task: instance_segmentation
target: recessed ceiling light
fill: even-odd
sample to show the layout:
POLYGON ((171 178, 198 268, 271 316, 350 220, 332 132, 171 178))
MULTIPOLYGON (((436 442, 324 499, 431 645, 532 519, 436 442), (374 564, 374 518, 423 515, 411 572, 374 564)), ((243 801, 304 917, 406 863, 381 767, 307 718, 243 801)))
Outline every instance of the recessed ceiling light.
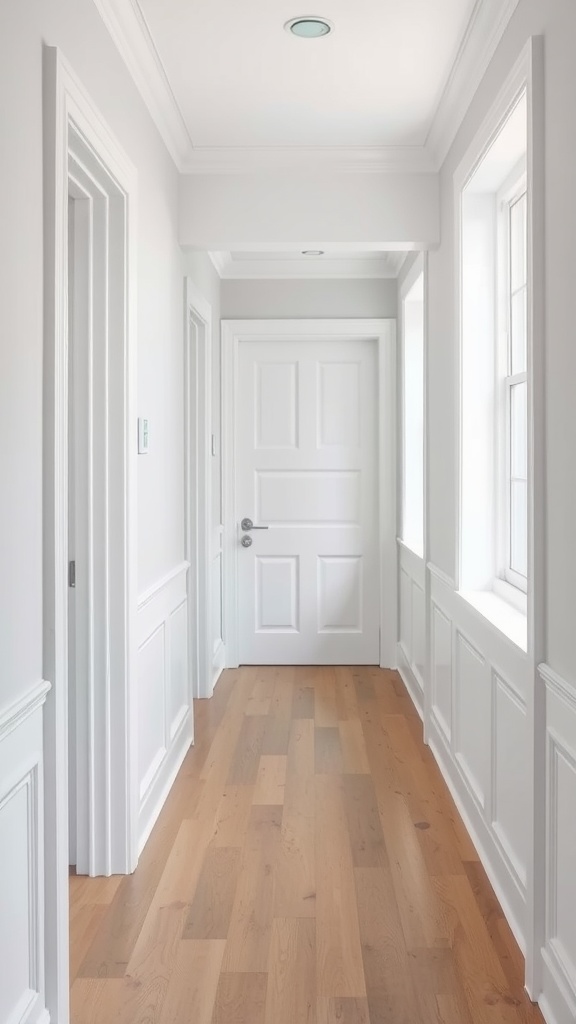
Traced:
POLYGON ((309 256, 318 257, 324 255, 324 251, 320 250, 306 250, 302 252, 302 255, 309 256))
POLYGON ((332 23, 323 18, 312 16, 303 16, 289 20, 284 26, 287 31, 297 36, 304 38, 319 38, 328 35, 333 31, 333 27, 332 23))

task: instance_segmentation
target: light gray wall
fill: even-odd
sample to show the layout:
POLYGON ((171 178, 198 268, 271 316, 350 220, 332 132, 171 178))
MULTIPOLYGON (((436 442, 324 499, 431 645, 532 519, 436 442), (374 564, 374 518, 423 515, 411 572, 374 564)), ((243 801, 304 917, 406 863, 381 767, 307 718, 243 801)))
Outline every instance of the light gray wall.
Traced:
POLYGON ((289 318, 351 318, 360 317, 387 318, 396 316, 396 281, 383 279, 356 280, 223 280, 222 285, 222 317, 228 319, 289 318))

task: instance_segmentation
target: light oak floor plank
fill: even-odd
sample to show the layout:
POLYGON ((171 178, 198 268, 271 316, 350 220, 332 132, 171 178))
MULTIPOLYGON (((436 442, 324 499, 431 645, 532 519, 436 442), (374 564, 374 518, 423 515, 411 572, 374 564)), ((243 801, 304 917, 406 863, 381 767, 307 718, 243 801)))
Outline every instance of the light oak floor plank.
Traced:
POLYGON ((422 726, 398 674, 370 667, 280 667, 247 667, 224 673, 211 700, 195 702, 195 746, 188 754, 132 877, 106 879, 70 878, 71 984, 72 1024, 542 1024, 541 1012, 528 1001, 523 988, 524 961, 431 753, 422 740, 422 726))

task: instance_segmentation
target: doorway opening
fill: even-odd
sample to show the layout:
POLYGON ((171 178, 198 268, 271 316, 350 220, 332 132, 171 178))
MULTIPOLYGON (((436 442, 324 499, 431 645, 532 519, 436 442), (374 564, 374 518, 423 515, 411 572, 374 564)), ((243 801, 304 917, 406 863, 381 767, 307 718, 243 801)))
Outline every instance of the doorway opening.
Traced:
POLYGON ((68 863, 73 862, 79 874, 106 875, 131 872, 136 865, 138 793, 135 757, 134 702, 132 696, 135 598, 135 479, 134 354, 135 298, 131 259, 134 244, 136 174, 56 49, 45 48, 45 299, 44 646, 45 677, 52 685, 46 705, 44 725, 45 860, 45 934, 46 1000, 51 1019, 68 1019, 68 863))
POLYGON ((185 505, 186 559, 189 564, 188 575, 188 603, 190 650, 193 684, 193 698, 211 697, 213 691, 211 569, 210 549, 211 497, 212 488, 211 471, 211 347, 212 313, 210 305, 198 291, 191 281, 187 278, 185 300, 184 364, 185 456, 185 505))

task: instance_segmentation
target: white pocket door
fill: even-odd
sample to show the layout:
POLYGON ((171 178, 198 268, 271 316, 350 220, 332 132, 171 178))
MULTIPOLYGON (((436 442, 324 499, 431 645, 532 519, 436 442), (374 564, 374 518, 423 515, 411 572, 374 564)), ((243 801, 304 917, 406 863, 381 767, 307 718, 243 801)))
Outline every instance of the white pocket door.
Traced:
POLYGON ((239 661, 245 664, 377 664, 379 660, 378 456, 378 357, 376 340, 239 341, 235 403, 235 492, 238 587, 239 661))

